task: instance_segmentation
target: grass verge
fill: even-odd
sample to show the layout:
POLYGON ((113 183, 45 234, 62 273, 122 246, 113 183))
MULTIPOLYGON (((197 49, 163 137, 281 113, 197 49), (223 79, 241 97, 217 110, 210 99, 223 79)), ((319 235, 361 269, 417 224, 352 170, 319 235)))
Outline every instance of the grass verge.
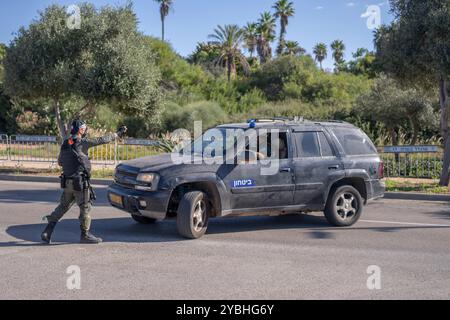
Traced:
POLYGON ((436 180, 418 179, 411 179, 393 178, 391 179, 386 179, 386 191, 391 192, 413 192, 435 194, 450 194, 450 187, 444 187, 440 186, 436 180))

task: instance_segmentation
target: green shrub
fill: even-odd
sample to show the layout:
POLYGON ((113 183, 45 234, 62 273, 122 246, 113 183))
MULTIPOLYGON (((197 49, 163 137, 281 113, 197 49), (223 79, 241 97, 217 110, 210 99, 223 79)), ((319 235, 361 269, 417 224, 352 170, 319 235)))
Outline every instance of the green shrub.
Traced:
POLYGON ((249 110, 257 108, 266 103, 266 99, 264 93, 260 90, 256 88, 255 88, 243 95, 240 99, 237 110, 239 112, 248 112, 249 110))
POLYGON ((307 83, 314 74, 317 73, 317 68, 311 57, 307 56, 298 57, 294 56, 282 56, 265 64, 259 69, 257 71, 253 72, 248 82, 248 86, 258 88, 264 92, 269 100, 283 100, 285 87, 288 83, 292 88, 292 83, 302 86, 307 83))
POLYGON ((203 130, 214 127, 218 124, 224 123, 227 119, 227 115, 218 103, 207 101, 198 101, 184 106, 180 106, 172 103, 167 105, 164 110, 162 116, 162 130, 171 132, 180 128, 187 129, 192 132, 194 127, 194 121, 203 121, 203 130))
POLYGON ((233 115, 232 119, 236 121, 242 121, 242 119, 261 118, 286 117, 303 117, 306 119, 312 119, 317 120, 330 118, 332 109, 326 106, 317 106, 302 102, 299 100, 287 100, 283 102, 268 102, 245 113, 233 115))

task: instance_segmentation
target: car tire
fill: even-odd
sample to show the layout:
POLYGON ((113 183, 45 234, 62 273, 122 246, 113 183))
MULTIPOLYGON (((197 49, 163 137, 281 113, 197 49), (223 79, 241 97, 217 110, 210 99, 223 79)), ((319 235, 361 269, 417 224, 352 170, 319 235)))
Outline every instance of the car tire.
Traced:
POLYGON ((141 224, 142 224, 146 225, 153 224, 158 220, 150 218, 142 216, 132 215, 132 219, 141 224))
POLYGON ((206 232, 208 225, 210 207, 209 202, 205 193, 198 191, 191 191, 184 195, 179 205, 177 212, 177 228, 180 235, 188 239, 197 239, 202 237, 206 232))
POLYGON ((353 186, 341 186, 331 191, 324 213, 327 220, 331 225, 341 227, 346 227, 354 225, 360 218, 363 211, 364 202, 359 192, 353 186))

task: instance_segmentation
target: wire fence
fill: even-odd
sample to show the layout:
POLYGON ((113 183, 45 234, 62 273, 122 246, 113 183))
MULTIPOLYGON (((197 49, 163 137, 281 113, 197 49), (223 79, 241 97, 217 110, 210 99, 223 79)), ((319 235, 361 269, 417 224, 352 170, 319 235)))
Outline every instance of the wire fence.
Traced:
MULTIPOLYGON (((380 155, 384 162, 384 173, 386 177, 429 178, 437 179, 441 174, 443 163, 443 150, 437 146, 405 146, 403 147, 384 147, 378 148, 380 155)), ((49 163, 56 164, 60 149, 60 142, 58 137, 38 136, 14 135, 9 137, 6 135, 0 135, 0 161, 49 163)), ((94 165, 114 166, 124 161, 160 154, 161 152, 158 148, 158 141, 150 140, 127 139, 122 141, 96 147, 89 150, 89 157, 94 165)))

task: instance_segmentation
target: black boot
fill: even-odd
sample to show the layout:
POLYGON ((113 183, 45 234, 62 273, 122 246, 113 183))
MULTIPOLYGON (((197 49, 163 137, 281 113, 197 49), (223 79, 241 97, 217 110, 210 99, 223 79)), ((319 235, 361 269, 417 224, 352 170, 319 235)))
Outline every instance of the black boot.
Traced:
POLYGON ((81 236, 81 240, 79 241, 83 244, 98 244, 103 242, 104 241, 100 238, 98 238, 93 235, 88 231, 82 231, 81 236))
POLYGON ((56 223, 54 222, 49 222, 47 226, 43 233, 42 232, 41 237, 42 241, 48 244, 52 243, 51 242, 51 239, 54 229, 56 225, 56 223))

